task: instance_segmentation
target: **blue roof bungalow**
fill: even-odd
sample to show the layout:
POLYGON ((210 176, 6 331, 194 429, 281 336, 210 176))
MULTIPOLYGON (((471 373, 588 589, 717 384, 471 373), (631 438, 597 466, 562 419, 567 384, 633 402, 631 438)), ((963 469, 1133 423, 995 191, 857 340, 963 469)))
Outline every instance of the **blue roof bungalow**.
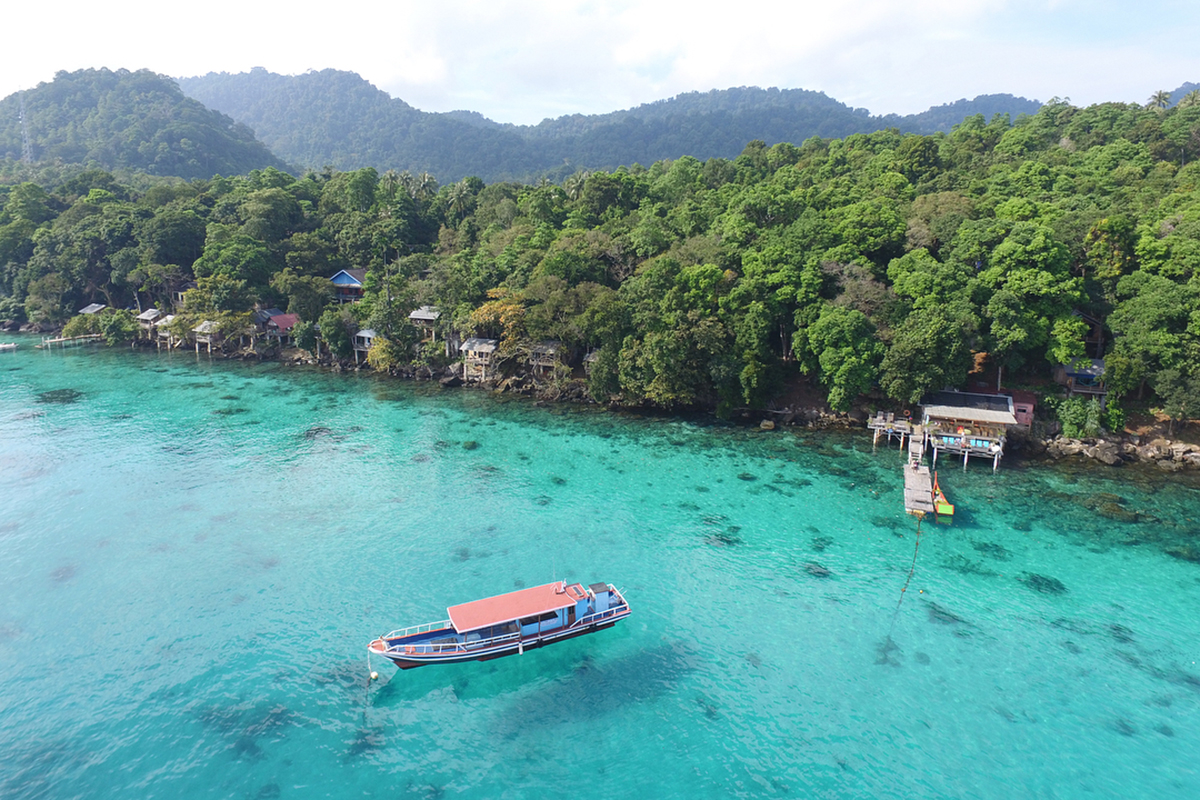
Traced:
POLYGON ((1058 365, 1054 368, 1053 377, 1055 382, 1066 387, 1068 397, 1080 395, 1090 398, 1096 398, 1103 406, 1107 392, 1104 380, 1105 363, 1103 359, 1076 358, 1065 364, 1058 365))
POLYGON ((343 269, 329 279, 335 288, 335 299, 340 303, 359 301, 363 294, 363 284, 366 274, 366 269, 343 269))

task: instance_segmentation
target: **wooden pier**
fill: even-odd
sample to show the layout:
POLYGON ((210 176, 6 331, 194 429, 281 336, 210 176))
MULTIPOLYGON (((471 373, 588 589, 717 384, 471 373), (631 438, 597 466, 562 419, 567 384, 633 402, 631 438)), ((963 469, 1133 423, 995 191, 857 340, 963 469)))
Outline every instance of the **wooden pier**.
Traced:
POLYGON ((933 489, 930 468, 923 464, 926 444, 926 435, 921 425, 912 426, 908 441, 908 456, 904 470, 905 483, 904 494, 904 503, 906 513, 919 517, 935 513, 936 509, 933 500, 933 489))
POLYGON ((76 346, 88 343, 99 342, 103 338, 101 334, 89 334, 72 337, 59 337, 55 338, 43 337, 41 345, 36 345, 35 348, 40 349, 52 349, 56 347, 63 347, 76 346))

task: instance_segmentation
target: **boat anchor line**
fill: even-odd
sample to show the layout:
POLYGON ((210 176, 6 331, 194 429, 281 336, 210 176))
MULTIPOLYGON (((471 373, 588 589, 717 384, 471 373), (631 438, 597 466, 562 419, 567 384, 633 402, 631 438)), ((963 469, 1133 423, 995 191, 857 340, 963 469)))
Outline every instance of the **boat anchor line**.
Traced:
POLYGON ((899 600, 891 621, 887 638, 890 643, 893 630, 905 595, 915 571, 915 566, 919 550, 922 517, 917 518, 916 543, 910 569, 903 587, 902 587, 899 600))

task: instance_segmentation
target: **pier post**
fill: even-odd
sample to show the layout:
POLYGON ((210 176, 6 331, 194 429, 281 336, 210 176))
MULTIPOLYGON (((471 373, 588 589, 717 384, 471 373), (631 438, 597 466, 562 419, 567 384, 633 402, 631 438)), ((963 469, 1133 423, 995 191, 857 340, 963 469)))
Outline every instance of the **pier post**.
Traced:
POLYGON ((964 449, 963 456, 963 468, 964 472, 966 472, 969 455, 969 450, 964 449))

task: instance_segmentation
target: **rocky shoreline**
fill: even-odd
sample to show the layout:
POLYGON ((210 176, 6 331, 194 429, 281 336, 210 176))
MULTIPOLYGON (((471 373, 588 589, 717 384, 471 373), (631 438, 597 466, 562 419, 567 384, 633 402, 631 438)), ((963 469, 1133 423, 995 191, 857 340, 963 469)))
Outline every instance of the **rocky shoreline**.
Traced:
POLYGON ((1060 436, 1032 441, 1032 449, 1054 459, 1083 456, 1110 466, 1119 466, 1126 463, 1139 463, 1152 465, 1165 472, 1174 472, 1190 468, 1200 468, 1200 446, 1179 441, 1174 441, 1159 437, 1145 442, 1137 435, 1127 434, 1119 438, 1075 439, 1060 436))

